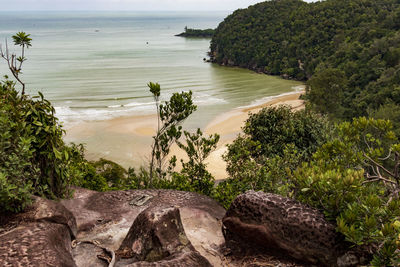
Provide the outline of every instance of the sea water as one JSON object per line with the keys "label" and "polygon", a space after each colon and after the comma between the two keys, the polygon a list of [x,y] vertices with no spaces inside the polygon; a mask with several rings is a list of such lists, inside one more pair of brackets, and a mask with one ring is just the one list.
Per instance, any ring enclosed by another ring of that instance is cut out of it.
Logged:
{"label": "sea water", "polygon": [[[183,31],[185,26],[192,28],[215,28],[229,14],[225,12],[42,12],[0,12],[0,43],[5,47],[6,37],[11,51],[19,53],[19,49],[13,46],[11,36],[20,30],[31,34],[32,46],[24,53],[28,59],[23,66],[22,80],[26,83],[28,93],[33,95],[40,91],[50,100],[55,107],[57,115],[66,127],[83,121],[104,120],[117,117],[151,113],[155,111],[153,99],[146,85],[149,81],[161,83],[162,99],[166,100],[175,92],[193,90],[194,103],[198,106],[198,111],[193,115],[196,119],[192,120],[193,127],[203,126],[218,114],[238,106],[249,105],[262,98],[294,91],[300,83],[260,74],[242,69],[217,66],[203,61],[209,50],[210,38],[186,38],[173,36]],[[10,74],[4,61],[0,62],[0,75]]]}

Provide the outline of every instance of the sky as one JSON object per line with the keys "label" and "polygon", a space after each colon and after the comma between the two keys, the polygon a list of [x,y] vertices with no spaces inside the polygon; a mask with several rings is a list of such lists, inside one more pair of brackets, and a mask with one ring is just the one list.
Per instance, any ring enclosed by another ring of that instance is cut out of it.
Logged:
{"label": "sky", "polygon": [[241,8],[249,7],[247,6],[263,1],[255,0],[0,0],[1,10],[5,11],[14,10],[19,10],[23,11],[28,10],[99,10],[116,10],[149,11],[162,11],[166,10],[175,11],[181,10],[196,11],[232,11]]}

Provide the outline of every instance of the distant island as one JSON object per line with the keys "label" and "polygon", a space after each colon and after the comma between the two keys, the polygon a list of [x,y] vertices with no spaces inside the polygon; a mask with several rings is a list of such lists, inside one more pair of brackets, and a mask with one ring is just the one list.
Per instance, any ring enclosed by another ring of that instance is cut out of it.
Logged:
{"label": "distant island", "polygon": [[185,27],[183,32],[179,34],[175,35],[176,36],[185,37],[189,37],[206,38],[212,38],[215,32],[215,29],[207,29],[201,30],[203,29],[193,29]]}

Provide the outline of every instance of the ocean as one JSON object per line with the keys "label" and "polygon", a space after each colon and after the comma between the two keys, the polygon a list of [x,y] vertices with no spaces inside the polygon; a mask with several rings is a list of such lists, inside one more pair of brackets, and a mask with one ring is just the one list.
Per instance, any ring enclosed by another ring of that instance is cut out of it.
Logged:
{"label": "ocean", "polygon": [[[56,114],[66,127],[85,121],[105,120],[118,117],[154,113],[156,108],[147,86],[148,81],[161,83],[163,101],[167,100],[173,92],[193,90],[194,103],[198,105],[198,111],[194,114],[193,127],[202,127],[216,115],[236,107],[255,104],[262,98],[295,91],[300,83],[260,74],[242,69],[217,66],[203,61],[207,56],[210,39],[194,39],[173,36],[183,31],[185,26],[192,28],[215,28],[229,14],[225,12],[0,12],[0,43],[4,45],[6,37],[11,48],[11,36],[20,30],[32,34],[32,46],[25,52],[28,59],[24,64],[22,79],[27,83],[27,92],[33,95],[40,91],[52,102],[56,109]],[[0,62],[0,75],[9,74],[5,61]]]}

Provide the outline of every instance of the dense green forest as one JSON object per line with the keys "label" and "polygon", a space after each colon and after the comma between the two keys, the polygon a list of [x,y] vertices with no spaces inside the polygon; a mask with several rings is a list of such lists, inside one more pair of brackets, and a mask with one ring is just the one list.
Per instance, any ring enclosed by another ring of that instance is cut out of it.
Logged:
{"label": "dense green forest", "polygon": [[326,113],[336,118],[350,119],[356,116],[372,115],[377,118],[391,118],[396,128],[400,128],[400,0],[332,0],[310,3],[306,3],[300,0],[274,0],[257,4],[245,9],[237,10],[219,25],[211,42],[211,56],[213,61],[222,64],[239,66],[275,75],[301,80],[309,80],[307,96],[318,112]]}

